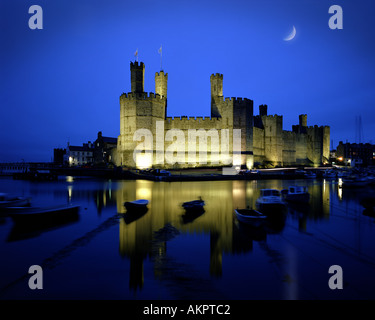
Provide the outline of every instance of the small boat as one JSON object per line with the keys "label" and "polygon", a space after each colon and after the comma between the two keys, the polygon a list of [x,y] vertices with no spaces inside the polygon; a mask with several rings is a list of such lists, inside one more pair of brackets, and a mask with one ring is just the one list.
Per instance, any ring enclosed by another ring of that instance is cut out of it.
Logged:
{"label": "small boat", "polygon": [[342,179],[342,187],[364,187],[368,185],[369,185],[370,181],[367,177],[363,176],[353,175],[343,178]]}
{"label": "small boat", "polygon": [[307,190],[307,186],[289,186],[289,188],[281,191],[282,196],[284,200],[289,202],[304,203],[308,203],[310,199],[310,195]]}
{"label": "small boat", "polygon": [[5,209],[9,207],[16,207],[29,206],[30,204],[30,198],[22,197],[13,197],[9,195],[4,193],[0,193],[0,209]]}
{"label": "small boat", "polygon": [[305,175],[306,173],[306,171],[301,169],[297,169],[296,171],[295,169],[295,174],[298,175]]}
{"label": "small boat", "polygon": [[256,210],[252,209],[235,209],[235,213],[238,220],[238,221],[249,224],[255,227],[259,227],[260,226],[264,223],[267,218],[267,216]]}
{"label": "small boat", "polygon": [[328,170],[324,172],[322,176],[324,177],[322,178],[329,179],[335,179],[337,177],[337,173],[335,171],[331,170]]}
{"label": "small boat", "polygon": [[138,200],[127,202],[124,203],[125,208],[130,211],[131,210],[144,210],[148,204],[149,202],[148,200],[144,199],[140,199]]}
{"label": "small boat", "polygon": [[78,210],[76,211],[70,211],[63,214],[55,215],[57,214],[52,214],[47,217],[40,219],[30,219],[30,221],[26,221],[23,223],[14,223],[14,224],[6,240],[8,242],[23,240],[40,236],[43,233],[69,226],[73,224],[78,222],[80,217]]}
{"label": "small boat", "polygon": [[188,211],[188,210],[191,211],[197,210],[198,211],[202,210],[205,204],[205,203],[200,196],[200,198],[199,200],[195,200],[186,202],[185,201],[182,205],[183,208]]}
{"label": "small boat", "polygon": [[43,223],[54,219],[58,219],[67,218],[71,215],[77,215],[79,210],[80,206],[76,205],[77,206],[67,205],[61,205],[63,206],[45,207],[11,207],[7,208],[7,216],[12,218],[15,223]]}
{"label": "small boat", "polygon": [[305,178],[310,179],[315,179],[317,177],[316,173],[312,172],[306,172],[304,175]]}
{"label": "small boat", "polygon": [[280,191],[276,189],[262,189],[261,191],[261,195],[256,201],[256,206],[259,211],[269,216],[279,216],[279,213],[283,213],[285,211],[286,207],[286,206],[283,200],[282,200]]}

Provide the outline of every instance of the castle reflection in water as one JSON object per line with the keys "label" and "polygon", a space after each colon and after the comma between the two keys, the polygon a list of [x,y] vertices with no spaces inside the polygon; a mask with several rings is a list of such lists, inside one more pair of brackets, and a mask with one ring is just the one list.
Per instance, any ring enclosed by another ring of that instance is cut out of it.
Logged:
{"label": "castle reflection in water", "polygon": [[[296,183],[280,180],[244,181],[187,182],[157,182],[142,180],[116,182],[116,188],[112,188],[110,183],[102,190],[96,192],[95,197],[96,204],[99,214],[104,206],[114,206],[121,217],[119,224],[119,249],[120,255],[130,260],[129,287],[134,290],[143,286],[143,266],[145,259],[150,259],[153,263],[155,277],[162,277],[164,272],[171,271],[162,264],[166,262],[167,242],[177,234],[204,234],[209,236],[210,242],[210,275],[219,278],[222,274],[222,260],[223,254],[237,254],[251,251],[253,247],[253,241],[266,240],[269,233],[281,233],[284,227],[284,221],[270,229],[261,231],[251,230],[238,223],[233,214],[235,208],[255,207],[255,203],[260,194],[260,189],[269,188],[281,189],[286,188],[288,184]],[[330,196],[332,192],[342,198],[342,190],[335,184],[325,181],[314,182],[310,181],[308,186],[311,197],[309,206],[297,207],[289,206],[288,216],[298,220],[298,227],[301,231],[305,230],[309,220],[328,219],[330,212]],[[148,211],[137,219],[127,222],[123,217],[127,215],[123,202],[144,199],[149,200]],[[201,196],[206,204],[204,213],[195,219],[187,221],[184,217],[184,209],[180,206],[183,202],[196,199]],[[305,180],[297,183],[304,184]]]}

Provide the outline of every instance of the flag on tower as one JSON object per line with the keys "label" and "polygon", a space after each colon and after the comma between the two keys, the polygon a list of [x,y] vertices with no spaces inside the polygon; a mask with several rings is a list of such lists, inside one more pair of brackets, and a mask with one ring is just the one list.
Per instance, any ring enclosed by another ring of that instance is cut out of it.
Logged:
{"label": "flag on tower", "polygon": [[138,48],[137,48],[134,54],[138,62]]}
{"label": "flag on tower", "polygon": [[161,45],[158,51],[158,52],[160,55],[160,70],[162,70],[162,45]]}

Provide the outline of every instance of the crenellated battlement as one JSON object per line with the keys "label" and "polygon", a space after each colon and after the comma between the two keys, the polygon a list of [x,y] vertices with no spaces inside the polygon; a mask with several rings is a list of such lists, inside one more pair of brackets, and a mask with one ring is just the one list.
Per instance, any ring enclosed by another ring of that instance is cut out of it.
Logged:
{"label": "crenellated battlement", "polygon": [[227,105],[235,103],[239,104],[243,104],[252,103],[253,101],[251,99],[239,97],[217,97],[217,100],[215,101],[226,103]]}
{"label": "crenellated battlement", "polygon": [[123,93],[120,97],[120,100],[137,100],[156,101],[160,102],[166,100],[166,98],[152,92],[146,92],[138,93],[131,92],[127,93]]}
{"label": "crenellated battlement", "polygon": [[155,77],[165,77],[167,81],[168,79],[168,73],[164,73],[164,71],[159,71],[161,72],[156,72],[155,75]]}
{"label": "crenellated battlement", "polygon": [[211,74],[210,79],[219,78],[219,79],[223,80],[223,74],[217,73],[215,74]]}
{"label": "crenellated battlement", "polygon": [[307,129],[312,130],[322,130],[326,128],[331,128],[328,126],[321,126],[315,125],[313,126],[308,126]]}
{"label": "crenellated battlement", "polygon": [[130,63],[131,67],[145,67],[144,63],[142,62],[139,63],[138,61],[131,61]]}
{"label": "crenellated battlement", "polygon": [[179,117],[167,117],[166,120],[167,123],[178,122],[182,122],[201,123],[208,123],[221,122],[222,120],[222,118],[210,117],[195,117],[181,116]]}
{"label": "crenellated battlement", "polygon": [[273,115],[261,116],[264,117],[268,119],[274,119],[279,120],[283,118],[283,117],[284,116],[280,115],[274,114],[276,115]]}

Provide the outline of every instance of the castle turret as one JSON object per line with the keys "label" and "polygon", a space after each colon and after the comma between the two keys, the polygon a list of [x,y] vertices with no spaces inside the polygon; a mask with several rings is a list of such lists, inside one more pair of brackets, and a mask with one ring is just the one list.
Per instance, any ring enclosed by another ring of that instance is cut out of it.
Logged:
{"label": "castle turret", "polygon": [[223,95],[223,75],[218,73],[214,74],[212,74],[210,78],[211,84],[211,96],[218,96],[222,97]]}
{"label": "castle turret", "polygon": [[160,95],[162,97],[167,98],[167,87],[168,77],[168,73],[165,74],[164,71],[160,71],[159,74],[157,71],[155,74],[155,93]]}
{"label": "castle turret", "polygon": [[214,74],[212,74],[210,78],[211,86],[211,116],[214,117],[222,117],[223,115],[221,114],[222,110],[221,111],[219,105],[223,98],[223,75],[218,73]]}
{"label": "castle turret", "polygon": [[131,92],[136,93],[140,93],[144,92],[144,78],[145,66],[143,62],[142,63],[141,61],[139,65],[137,61],[136,62],[132,62],[130,63],[131,77]]}
{"label": "castle turret", "polygon": [[259,115],[262,116],[267,116],[267,105],[260,105],[259,108]]}
{"label": "castle turret", "polygon": [[299,116],[299,126],[302,127],[307,127],[307,116],[306,114],[302,114],[300,115]]}

